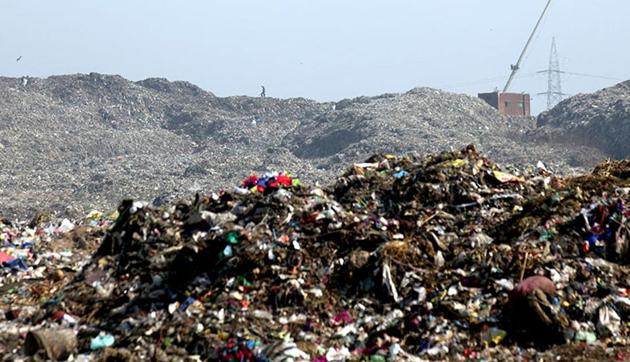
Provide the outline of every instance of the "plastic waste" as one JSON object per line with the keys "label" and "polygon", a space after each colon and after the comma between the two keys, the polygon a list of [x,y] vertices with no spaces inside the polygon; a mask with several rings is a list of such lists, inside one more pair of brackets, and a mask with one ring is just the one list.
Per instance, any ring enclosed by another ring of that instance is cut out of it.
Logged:
{"label": "plastic waste", "polygon": [[575,335],[575,341],[578,342],[586,342],[587,344],[591,344],[597,341],[597,336],[594,332],[588,331],[577,331]]}
{"label": "plastic waste", "polygon": [[409,172],[405,171],[406,170],[402,170],[395,173],[391,175],[396,178],[401,178],[406,177],[410,175]]}
{"label": "plastic waste", "polygon": [[501,343],[505,338],[507,336],[507,332],[504,330],[495,327],[491,327],[484,336],[483,338],[485,342],[490,343],[497,345]]}
{"label": "plastic waste", "polygon": [[618,336],[620,332],[621,326],[621,320],[620,316],[616,313],[612,307],[608,305],[605,305],[600,308],[598,312],[597,325],[597,330],[600,335],[605,337],[612,336]]}
{"label": "plastic waste", "polygon": [[[114,222],[107,212],[71,222],[75,227],[64,235],[54,220],[40,227],[0,220],[0,258],[23,261],[27,268],[12,269],[5,264],[0,268],[1,303],[0,332],[10,343],[0,343],[0,353],[11,359],[25,358],[12,347],[23,343],[19,334],[36,325],[69,326],[78,330],[82,353],[93,359],[112,352],[147,360],[189,358],[201,360],[392,360],[413,361],[424,359],[552,360],[551,350],[538,350],[512,343],[512,330],[502,330],[511,295],[540,289],[554,291],[536,301],[536,306],[559,312],[550,317],[566,317],[574,334],[563,334],[576,343],[594,343],[599,339],[608,356],[614,356],[614,345],[627,343],[629,307],[623,246],[627,236],[630,194],[620,182],[595,176],[568,179],[533,173],[506,172],[471,148],[418,157],[376,156],[349,169],[327,187],[296,186],[296,179],[285,173],[271,173],[246,179],[235,191],[221,191],[152,206],[132,201],[122,202]],[[104,334],[94,339],[98,346],[113,342],[114,350],[87,350],[97,326]],[[595,243],[587,254],[579,249],[591,240]],[[575,357],[571,345],[566,358]]]}
{"label": "plastic waste", "polygon": [[113,345],[115,341],[115,337],[113,335],[105,333],[100,333],[99,335],[91,339],[90,345],[90,349],[92,350],[96,350],[101,349],[112,346]]}

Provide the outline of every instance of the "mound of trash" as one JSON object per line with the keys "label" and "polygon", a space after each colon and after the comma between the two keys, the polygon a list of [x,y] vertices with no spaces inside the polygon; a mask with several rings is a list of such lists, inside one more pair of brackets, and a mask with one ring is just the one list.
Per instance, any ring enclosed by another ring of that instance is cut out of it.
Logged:
{"label": "mound of trash", "polygon": [[91,73],[40,78],[0,78],[0,156],[4,172],[0,173],[0,215],[25,219],[40,211],[55,211],[62,217],[77,218],[93,209],[113,209],[124,198],[152,201],[157,205],[209,188],[228,188],[250,173],[262,173],[279,170],[291,170],[310,183],[325,183],[354,162],[359,162],[375,153],[397,153],[414,152],[421,154],[459,148],[470,143],[478,144],[480,149],[497,161],[522,166],[533,165],[542,160],[553,171],[571,171],[575,168],[591,167],[607,157],[595,149],[555,146],[555,142],[533,143],[522,137],[536,126],[531,118],[512,118],[504,116],[477,98],[422,87],[405,93],[343,100],[338,102],[318,102],[301,98],[285,99],[240,96],[219,97],[187,82],[151,78],[134,83],[119,76]]}
{"label": "mound of trash", "polygon": [[[290,174],[278,173],[247,177],[234,191],[213,193],[157,207],[128,199],[120,204],[114,222],[99,221],[107,231],[92,256],[68,284],[45,295],[39,307],[0,323],[0,336],[13,327],[12,349],[1,350],[9,357],[37,354],[52,359],[74,357],[167,360],[175,358],[233,361],[408,361],[478,358],[504,360],[559,357],[619,358],[629,348],[630,290],[629,216],[630,184],[626,162],[610,162],[591,175],[563,178],[550,174],[543,166],[525,173],[506,172],[471,146],[459,151],[443,152],[421,157],[381,154],[354,165],[327,188],[307,186]],[[552,281],[558,292],[548,307],[566,320],[566,344],[545,349],[518,338],[505,314],[511,292],[522,279],[540,274]]]}
{"label": "mound of trash", "polygon": [[541,114],[537,120],[538,128],[535,133],[537,139],[544,141],[552,140],[569,145],[582,145],[600,149],[614,159],[622,159],[630,157],[630,146],[627,141],[630,136],[630,81],[626,81],[591,94],[581,94],[563,101],[549,111]]}
{"label": "mound of trash", "polygon": [[78,217],[92,209],[113,209],[125,197],[161,202],[173,196],[190,194],[208,187],[227,187],[251,171],[265,171],[267,166],[276,169],[297,169],[305,178],[312,174],[310,164],[302,165],[299,159],[281,148],[282,137],[294,129],[301,120],[324,111],[328,106],[310,100],[242,97],[219,98],[187,82],[154,79],[132,82],[119,76],[92,73],[38,78],[0,78],[0,156],[3,160],[3,172],[0,176],[0,216],[30,218],[36,212],[51,210],[68,217]]}
{"label": "mound of trash", "polygon": [[284,142],[293,154],[321,169],[339,173],[349,164],[366,158],[375,153],[411,153],[426,154],[451,149],[458,149],[467,144],[476,144],[480,150],[497,161],[523,167],[542,161],[553,170],[568,172],[576,168],[590,168],[606,158],[600,150],[582,146],[558,147],[554,141],[533,143],[529,140],[528,134],[535,129],[534,118],[502,115],[479,98],[424,87],[416,88],[404,93],[346,99],[335,103],[333,109],[314,117],[302,120],[296,130],[285,137]]}

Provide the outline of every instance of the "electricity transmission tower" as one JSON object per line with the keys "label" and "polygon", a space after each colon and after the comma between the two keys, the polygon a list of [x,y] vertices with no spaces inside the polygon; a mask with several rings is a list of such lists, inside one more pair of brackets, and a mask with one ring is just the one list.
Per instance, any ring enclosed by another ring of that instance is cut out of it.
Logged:
{"label": "electricity transmission tower", "polygon": [[542,93],[538,93],[538,95],[547,95],[547,110],[551,109],[557,104],[562,101],[562,99],[566,94],[562,93],[561,78],[561,73],[564,73],[560,69],[555,38],[552,38],[552,42],[548,69],[538,72],[539,73],[548,73],[548,87],[547,92]]}

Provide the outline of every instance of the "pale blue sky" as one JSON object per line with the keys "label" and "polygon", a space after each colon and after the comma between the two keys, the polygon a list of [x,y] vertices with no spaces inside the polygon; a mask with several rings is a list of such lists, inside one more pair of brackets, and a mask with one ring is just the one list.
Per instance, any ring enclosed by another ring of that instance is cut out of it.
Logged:
{"label": "pale blue sky", "polygon": [[[469,94],[501,88],[509,76],[509,65],[515,62],[546,0],[368,0],[354,1],[332,0],[233,0],[229,1],[89,0],[3,0],[0,9],[0,75],[44,77],[59,74],[96,72],[118,74],[133,80],[155,77],[189,81],[220,96],[258,94],[260,84],[265,84],[269,97],[305,97],[322,101],[389,92],[402,92],[417,86],[428,86]],[[613,77],[621,80],[630,79],[630,0],[555,0],[522,66],[521,77],[514,82],[511,90],[532,92],[535,110],[542,110],[546,99],[534,95],[547,89],[544,75],[533,76],[533,72],[546,68],[552,36],[557,38],[561,65],[564,70]],[[588,92],[617,83],[613,80],[568,76],[563,78],[566,93]]]}

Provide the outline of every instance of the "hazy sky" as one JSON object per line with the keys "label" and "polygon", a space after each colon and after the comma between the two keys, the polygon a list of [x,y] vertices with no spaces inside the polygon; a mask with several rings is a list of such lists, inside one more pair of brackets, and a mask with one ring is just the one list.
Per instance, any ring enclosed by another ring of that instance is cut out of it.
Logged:
{"label": "hazy sky", "polygon": [[[515,61],[547,0],[356,0],[224,0],[169,1],[155,0],[72,0],[2,0],[0,8],[0,76],[45,76],[60,74],[97,72],[121,75],[133,80],[155,77],[189,81],[220,96],[237,95],[258,95],[261,83],[266,86],[268,97],[304,97],[325,101],[357,96],[405,91],[416,86],[429,86],[469,94],[502,88],[509,74],[509,66]],[[544,108],[546,100],[535,93],[547,91],[546,76],[534,73],[547,67],[552,35],[556,37],[562,70],[612,77],[621,80],[630,79],[630,0],[555,0],[511,89],[532,93],[535,111]],[[588,92],[614,84],[615,80],[568,76],[562,79],[565,93]]]}

